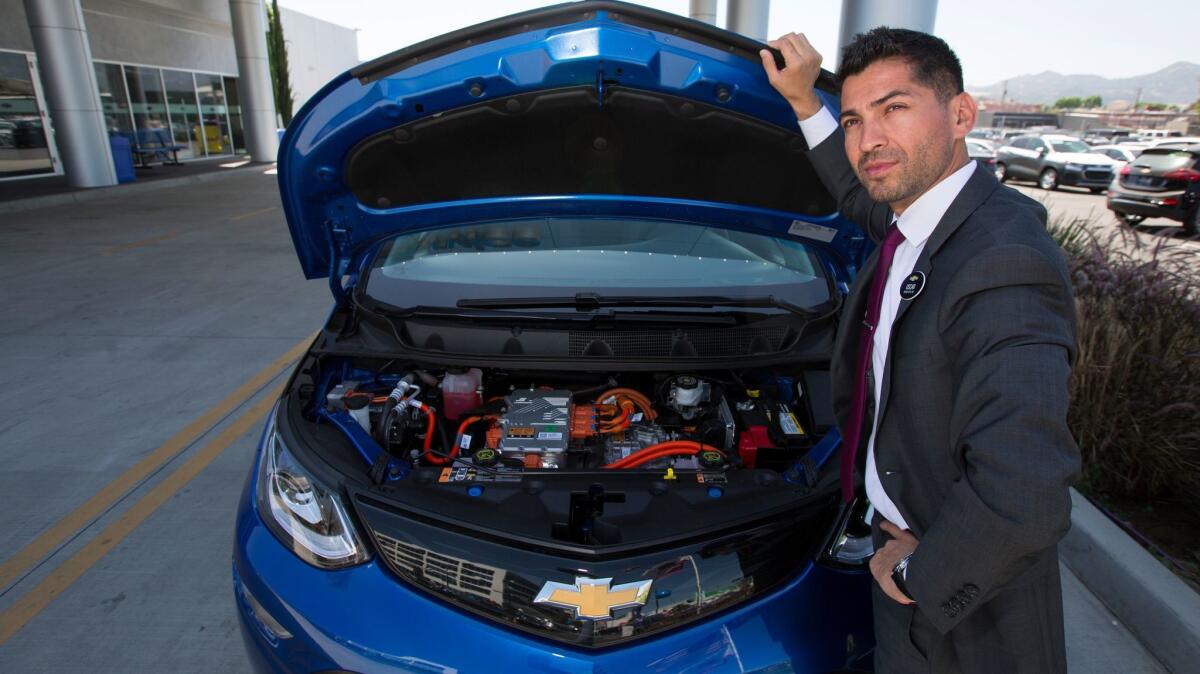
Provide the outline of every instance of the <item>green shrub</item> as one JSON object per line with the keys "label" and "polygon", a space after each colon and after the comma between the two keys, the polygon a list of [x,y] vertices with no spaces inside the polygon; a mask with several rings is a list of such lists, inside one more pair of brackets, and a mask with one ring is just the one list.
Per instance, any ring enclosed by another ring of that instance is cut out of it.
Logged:
{"label": "green shrub", "polygon": [[1073,370],[1069,422],[1083,454],[1083,490],[1136,499],[1194,494],[1200,489],[1200,278],[1196,266],[1197,253],[1185,246],[1147,248],[1122,230],[1103,241],[1092,236],[1088,221],[1053,219],[1049,228],[1066,253],[1074,284],[1079,320],[1079,358]]}

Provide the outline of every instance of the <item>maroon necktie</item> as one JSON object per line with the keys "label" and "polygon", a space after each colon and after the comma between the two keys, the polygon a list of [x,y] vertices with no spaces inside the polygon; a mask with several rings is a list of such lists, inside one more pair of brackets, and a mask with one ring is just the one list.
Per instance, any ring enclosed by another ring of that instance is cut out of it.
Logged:
{"label": "maroon necktie", "polygon": [[871,361],[875,332],[879,320],[883,292],[896,249],[905,238],[894,222],[888,228],[880,249],[879,256],[870,285],[867,305],[864,312],[862,328],[860,332],[858,358],[856,366],[849,421],[843,441],[841,468],[841,484],[844,501],[848,503],[853,499],[853,473],[856,455],[863,429],[867,392],[867,373]]}

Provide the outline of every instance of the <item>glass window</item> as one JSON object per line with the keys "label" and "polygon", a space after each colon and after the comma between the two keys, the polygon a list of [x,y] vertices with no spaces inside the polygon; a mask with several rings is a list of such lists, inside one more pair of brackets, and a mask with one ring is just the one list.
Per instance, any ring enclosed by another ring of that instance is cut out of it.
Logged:
{"label": "glass window", "polygon": [[205,156],[203,137],[192,72],[164,69],[163,76],[166,87],[166,94],[170,111],[172,136],[175,144],[185,147],[178,153],[181,159]]}
{"label": "glass window", "polygon": [[580,292],[621,295],[720,296],[746,298],[772,295],[804,307],[815,307],[831,298],[829,284],[815,255],[803,243],[757,234],[677,222],[596,218],[548,218],[496,222],[399,235],[384,243],[372,266],[365,290],[369,296],[397,307],[411,305],[415,296],[425,305],[454,307],[459,299],[495,297],[570,296]]}
{"label": "glass window", "polygon": [[223,82],[229,118],[231,140],[234,153],[244,154],[246,150],[243,132],[243,124],[236,78],[230,77],[224,77]]}
{"label": "glass window", "polygon": [[53,166],[28,60],[24,53],[0,52],[0,178],[53,172]]}
{"label": "glass window", "polygon": [[133,123],[122,67],[118,64],[95,63],[94,67],[96,75],[101,105],[107,129],[110,135],[123,135],[133,140]]}
{"label": "glass window", "polygon": [[224,90],[221,76],[201,73],[196,73],[196,90],[199,97],[205,147],[209,155],[224,155],[232,153],[230,134]]}
{"label": "glass window", "polygon": [[171,141],[167,112],[159,69],[135,66],[124,66],[125,78],[132,110],[137,143],[153,146],[169,145]]}
{"label": "glass window", "polygon": [[1091,152],[1091,147],[1082,141],[1074,140],[1053,140],[1051,144],[1055,152],[1074,153],[1087,153]]}
{"label": "glass window", "polygon": [[1161,147],[1145,151],[1138,157],[1135,165],[1141,167],[1147,167],[1153,170],[1164,172],[1188,167],[1197,157],[1190,152],[1178,150],[1163,150]]}

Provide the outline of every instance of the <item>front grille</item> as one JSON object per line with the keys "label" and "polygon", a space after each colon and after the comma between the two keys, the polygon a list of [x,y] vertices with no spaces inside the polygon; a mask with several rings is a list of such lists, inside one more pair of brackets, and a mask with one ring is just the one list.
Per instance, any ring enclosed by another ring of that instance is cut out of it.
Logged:
{"label": "front grille", "polygon": [[1107,169],[1088,167],[1083,173],[1084,178],[1088,180],[1101,181],[1106,181],[1111,180],[1112,175],[1111,170]]}
{"label": "front grille", "polygon": [[434,552],[376,533],[380,552],[391,567],[399,571],[418,574],[431,582],[452,590],[469,593],[498,605],[502,605],[504,570]]}
{"label": "front grille", "polygon": [[[830,526],[835,509],[822,505],[773,521],[674,547],[585,562],[525,545],[514,545],[410,518],[359,497],[355,504],[376,544],[381,565],[406,584],[484,618],[546,638],[581,647],[596,648],[625,643],[698,620],[741,603],[782,583],[806,564]],[[570,609],[534,601],[548,580],[570,586],[581,578],[611,578],[612,586],[651,579],[651,592],[645,604],[612,609],[608,619],[578,619]]]}
{"label": "front grille", "polygon": [[763,328],[730,328],[618,331],[575,330],[570,332],[568,349],[571,356],[609,356],[619,358],[660,358],[681,357],[720,358],[773,353],[783,350],[788,332],[786,325]]}

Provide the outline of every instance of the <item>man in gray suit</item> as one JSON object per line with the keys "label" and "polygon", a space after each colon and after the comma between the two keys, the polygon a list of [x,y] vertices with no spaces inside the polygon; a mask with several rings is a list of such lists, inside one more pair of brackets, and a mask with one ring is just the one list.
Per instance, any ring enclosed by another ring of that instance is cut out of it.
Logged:
{"label": "man in gray suit", "polygon": [[783,70],[764,49],[762,62],[772,84],[792,105],[811,150],[808,156],[843,211],[879,244],[862,268],[846,303],[833,357],[833,401],[842,434],[843,491],[850,498],[860,475],[875,511],[876,553],[871,562],[877,672],[1055,673],[1066,671],[1061,591],[1056,546],[1070,524],[1069,486],[1079,471],[1079,453],[1066,424],[1068,381],[1076,350],[1074,302],[1061,252],[1045,231],[1046,210],[974,165],[963,142],[976,119],[976,104],[964,90],[959,60],[941,39],[911,30],[880,28],[858,36],[843,52],[841,109],[836,120],[813,90],[822,59],[802,35],[789,34],[771,43],[785,55]]}

